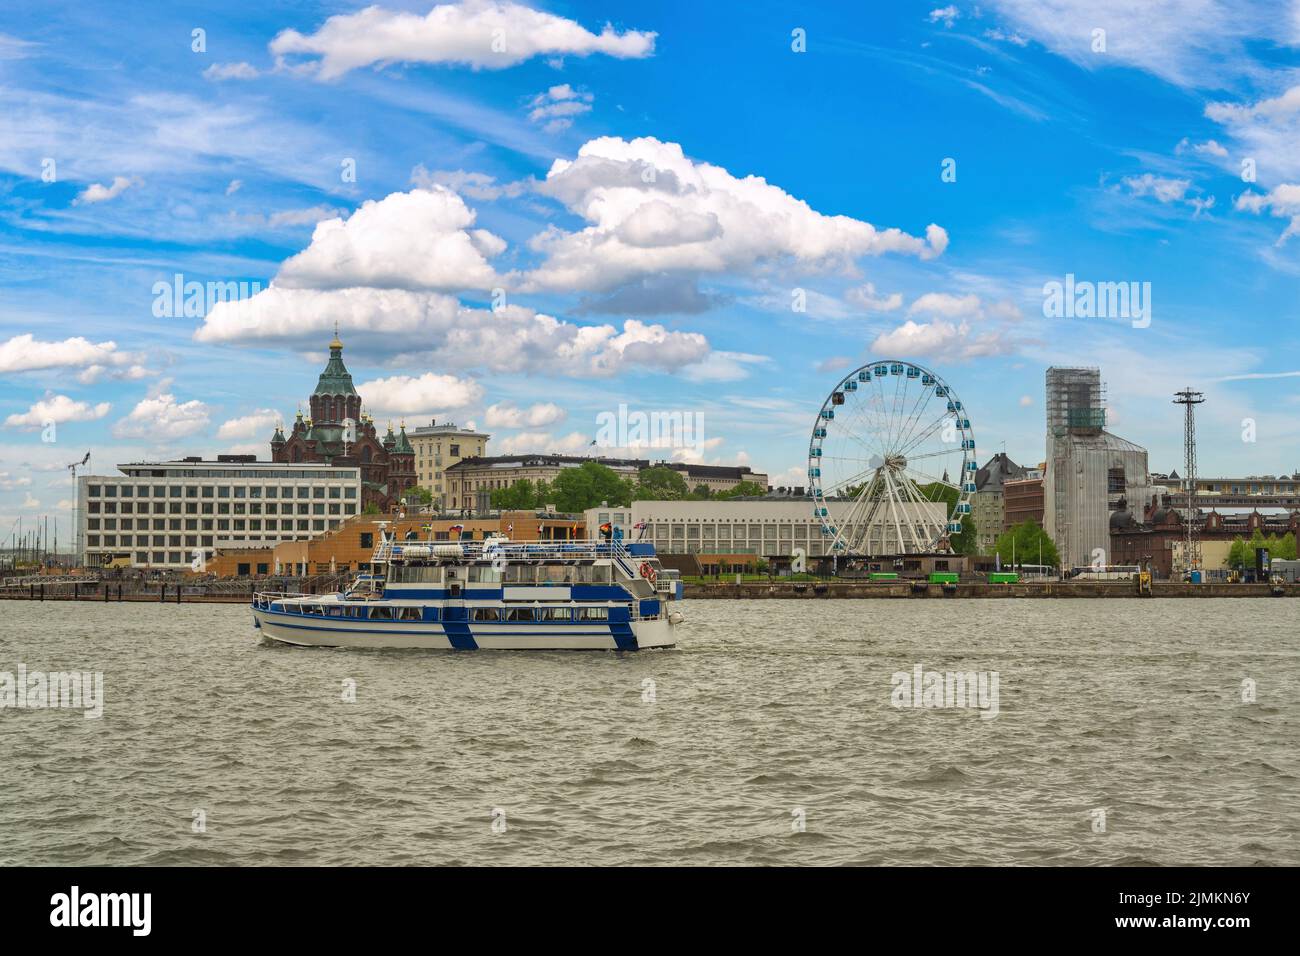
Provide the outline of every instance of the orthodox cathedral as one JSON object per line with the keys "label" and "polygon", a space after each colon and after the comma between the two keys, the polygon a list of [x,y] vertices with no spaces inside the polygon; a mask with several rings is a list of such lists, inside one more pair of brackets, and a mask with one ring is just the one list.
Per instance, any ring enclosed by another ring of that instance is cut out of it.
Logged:
{"label": "orthodox cathedral", "polygon": [[373,418],[362,412],[361,399],[343,362],[342,353],[343,344],[336,333],[329,345],[330,357],[310,398],[310,417],[304,419],[301,409],[297,414],[290,435],[286,436],[278,425],[271,441],[271,459],[280,463],[319,463],[360,468],[362,483],[362,508],[372,505],[386,513],[398,511],[401,495],[416,483],[415,453],[403,425],[395,435],[390,422],[384,438],[379,438]]}

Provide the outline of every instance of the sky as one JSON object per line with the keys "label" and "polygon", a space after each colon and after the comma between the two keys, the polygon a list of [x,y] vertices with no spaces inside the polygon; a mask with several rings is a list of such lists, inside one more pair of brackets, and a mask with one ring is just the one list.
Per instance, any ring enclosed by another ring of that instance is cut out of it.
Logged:
{"label": "sky", "polygon": [[[271,432],[305,406],[338,323],[348,367],[378,425],[451,421],[490,432],[489,453],[590,452],[603,412],[698,413],[705,439],[662,456],[754,467],[778,485],[805,484],[809,430],[826,396],[850,370],[880,358],[911,360],[933,370],[964,399],[983,459],[999,450],[1030,466],[1044,459],[1044,370],[1053,364],[1101,367],[1111,430],[1148,448],[1153,471],[1182,470],[1182,419],[1172,393],[1187,386],[1205,393],[1197,421],[1201,475],[1276,475],[1300,470],[1300,2],[991,0],[981,3],[832,3],[388,2],[384,4],[265,2],[6,5],[0,12],[0,533],[48,514],[68,537],[72,464],[89,451],[95,473],[114,473],[116,463],[234,452],[268,456]],[[1133,283],[1144,314],[1054,312],[1047,289],[1072,283]]]}

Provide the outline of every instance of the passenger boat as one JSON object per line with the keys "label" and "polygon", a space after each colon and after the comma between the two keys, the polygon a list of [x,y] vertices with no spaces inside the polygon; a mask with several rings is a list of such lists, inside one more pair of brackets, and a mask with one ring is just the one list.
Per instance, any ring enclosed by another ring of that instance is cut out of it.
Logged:
{"label": "passenger boat", "polygon": [[360,575],[345,592],[323,595],[275,592],[254,593],[252,608],[256,627],[270,640],[297,646],[380,648],[499,649],[584,649],[631,650],[673,647],[684,616],[672,606],[682,597],[682,584],[676,572],[662,567],[651,543],[624,543],[620,541],[514,542],[500,537],[481,542],[408,541],[400,544],[384,532],[371,560],[374,573]]}

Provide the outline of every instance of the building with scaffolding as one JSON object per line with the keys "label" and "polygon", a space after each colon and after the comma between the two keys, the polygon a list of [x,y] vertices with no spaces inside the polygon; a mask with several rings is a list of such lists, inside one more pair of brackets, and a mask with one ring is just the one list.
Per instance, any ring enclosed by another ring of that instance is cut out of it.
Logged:
{"label": "building with scaffolding", "polygon": [[1106,431],[1105,391],[1098,368],[1052,368],[1046,371],[1047,456],[1044,480],[1044,528],[1055,544],[1062,564],[1067,568],[1098,563],[1113,564],[1110,554],[1110,516],[1114,511],[1127,510],[1141,513],[1153,498],[1146,449]]}

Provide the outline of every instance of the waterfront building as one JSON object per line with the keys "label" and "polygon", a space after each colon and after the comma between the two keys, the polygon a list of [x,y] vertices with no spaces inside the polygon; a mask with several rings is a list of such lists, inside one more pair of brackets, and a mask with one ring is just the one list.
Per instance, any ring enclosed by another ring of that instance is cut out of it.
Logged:
{"label": "waterfront building", "polygon": [[432,419],[428,426],[415,427],[408,435],[415,454],[415,471],[418,485],[432,492],[432,503],[442,511],[456,510],[465,507],[457,496],[451,493],[446,470],[466,458],[482,458],[485,454],[489,435],[467,428],[459,428],[452,422],[437,423]]}
{"label": "waterfront building", "polygon": [[[1195,503],[1198,507],[1220,509],[1300,509],[1300,472],[1289,476],[1201,477],[1196,478]],[[1185,483],[1175,471],[1168,474],[1152,474],[1151,483],[1164,494],[1177,495],[1180,507],[1186,507]]]}
{"label": "waterfront building", "polygon": [[205,571],[220,577],[275,575],[311,576],[370,571],[373,552],[383,530],[404,542],[410,535],[422,542],[481,541],[498,534],[514,541],[568,541],[585,539],[587,526],[583,516],[525,511],[507,511],[489,516],[462,519],[444,518],[402,513],[388,515],[362,514],[348,519],[329,532],[303,540],[284,541],[273,546],[223,550],[210,561]]}
{"label": "waterfront building", "polygon": [[1146,449],[1106,431],[1105,393],[1098,368],[1052,368],[1046,372],[1047,455],[1045,481],[1044,528],[1055,544],[1062,563],[1067,568],[1091,564],[1099,556],[1110,565],[1110,516],[1124,504],[1133,511],[1142,509],[1153,500]]}
{"label": "waterfront building", "polygon": [[586,462],[592,461],[608,467],[622,477],[635,481],[641,470],[650,467],[650,461],[643,459],[621,459],[548,454],[528,454],[526,455],[479,457],[467,458],[446,468],[449,499],[454,502],[451,511],[480,512],[491,511],[491,491],[511,487],[516,481],[527,480],[535,484],[541,481],[552,482],[565,469],[579,467]]}
{"label": "waterfront building", "polygon": [[744,466],[720,466],[660,461],[550,454],[528,454],[508,456],[467,457],[445,469],[449,510],[463,509],[474,513],[491,510],[491,494],[493,490],[510,487],[515,481],[552,482],[566,469],[577,467],[590,460],[605,466],[634,483],[642,470],[653,467],[666,467],[679,472],[691,492],[703,484],[713,494],[730,490],[742,482],[753,483],[764,489],[768,489],[768,476]]}
{"label": "waterfront building", "polygon": [[336,332],[329,346],[329,359],[309,400],[310,418],[304,418],[300,410],[287,437],[278,425],[270,444],[272,462],[298,464],[317,463],[358,470],[361,476],[362,493],[361,506],[386,511],[397,507],[405,490],[416,484],[415,453],[403,425],[396,435],[390,422],[385,436],[379,436],[374,420],[363,411],[362,402],[342,358],[343,345]]}
{"label": "waterfront building", "polygon": [[219,549],[270,546],[285,540],[303,540],[326,532],[360,510],[362,484],[358,468],[315,463],[283,464],[257,461],[254,455],[220,455],[215,462],[193,457],[177,461],[119,464],[120,476],[78,476],[77,506],[81,562],[88,566],[116,565],[143,568],[190,568],[201,555],[204,564]]}
{"label": "waterfront building", "polygon": [[989,554],[993,552],[996,540],[1003,530],[1005,517],[1004,486],[1006,482],[1026,477],[1028,469],[1017,464],[1003,452],[998,452],[975,474],[976,491],[970,495],[971,515],[976,531],[977,554]]}
{"label": "waterfront building", "polygon": [[1003,524],[1001,530],[1006,531],[1031,519],[1042,527],[1044,519],[1044,493],[1042,471],[1035,469],[1039,474],[1015,480],[1008,480],[1003,483]]}
{"label": "waterfront building", "polygon": [[[1175,569],[1184,567],[1182,556],[1185,545],[1184,520],[1181,508],[1175,507],[1173,495],[1146,506],[1140,516],[1125,509],[1115,512],[1110,518],[1111,564],[1134,565],[1149,561],[1157,578],[1170,579]],[[1258,512],[1227,514],[1211,511],[1196,514],[1196,526],[1202,554],[1202,569],[1211,578],[1227,573],[1226,563],[1231,546],[1238,537],[1248,542],[1257,530],[1267,537],[1294,534],[1300,537],[1300,511],[1265,514]],[[1180,505],[1183,497],[1180,493],[1177,497]]]}
{"label": "waterfront building", "polygon": [[[586,510],[587,526],[596,528],[607,522],[622,529],[626,540],[650,540],[660,555],[693,555],[705,573],[725,572],[739,566],[753,566],[761,560],[788,566],[798,553],[811,563],[829,554],[829,543],[811,498],[785,495],[712,500],[635,501],[627,508],[598,507]],[[893,526],[882,519],[869,533],[876,555],[888,552],[885,542]],[[925,505],[939,524],[946,520],[945,505],[938,503]]]}
{"label": "waterfront building", "polygon": [[757,485],[764,490],[768,489],[768,474],[753,471],[747,466],[730,466],[708,465],[680,462],[656,462],[680,473],[685,481],[689,490],[693,493],[701,484],[712,494],[728,491],[743,482]]}

